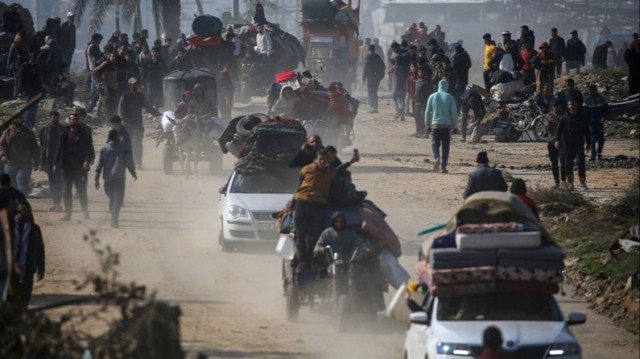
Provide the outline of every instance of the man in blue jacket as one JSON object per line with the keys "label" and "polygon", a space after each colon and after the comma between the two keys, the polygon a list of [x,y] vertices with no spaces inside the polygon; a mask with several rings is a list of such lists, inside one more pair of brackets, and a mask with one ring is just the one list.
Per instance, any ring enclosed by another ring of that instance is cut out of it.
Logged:
{"label": "man in blue jacket", "polygon": [[[438,91],[432,94],[428,99],[425,114],[425,122],[427,134],[433,133],[432,138],[432,148],[436,161],[434,165],[434,172],[440,169],[442,173],[448,173],[447,168],[451,134],[451,130],[456,131],[457,121],[457,110],[454,97],[447,92],[448,88],[448,82],[442,79],[439,83]],[[440,146],[442,143],[442,158],[440,155]]]}
{"label": "man in blue jacket", "polygon": [[595,161],[597,155],[598,160],[602,160],[602,152],[605,139],[604,124],[609,113],[609,107],[606,99],[600,94],[598,92],[597,86],[592,84],[588,87],[589,95],[584,100],[583,107],[583,111],[589,122],[589,128],[591,136],[590,147],[591,154],[590,157],[590,161]]}
{"label": "man in blue jacket", "polygon": [[118,228],[119,224],[119,214],[124,198],[126,172],[127,168],[132,175],[134,182],[137,178],[134,164],[130,151],[125,149],[120,142],[119,135],[117,130],[111,130],[108,135],[108,143],[101,149],[95,176],[95,188],[100,189],[99,179],[102,171],[104,169],[103,175],[105,192],[109,198],[109,207],[112,218],[112,228]]}

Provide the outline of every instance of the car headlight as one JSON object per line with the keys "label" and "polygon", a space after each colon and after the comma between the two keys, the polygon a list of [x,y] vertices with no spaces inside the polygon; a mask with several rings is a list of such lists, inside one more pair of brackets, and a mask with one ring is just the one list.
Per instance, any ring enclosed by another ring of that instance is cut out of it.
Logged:
{"label": "car headlight", "polygon": [[582,352],[580,346],[576,343],[555,343],[550,347],[547,358],[548,357],[558,358],[566,356],[573,356],[578,355]]}
{"label": "car headlight", "polygon": [[470,346],[465,344],[447,343],[437,342],[437,354],[444,354],[458,356],[468,356],[468,357],[472,356],[472,351]]}
{"label": "car headlight", "polygon": [[230,205],[228,209],[228,214],[233,218],[249,218],[247,210],[239,206],[234,205]]}

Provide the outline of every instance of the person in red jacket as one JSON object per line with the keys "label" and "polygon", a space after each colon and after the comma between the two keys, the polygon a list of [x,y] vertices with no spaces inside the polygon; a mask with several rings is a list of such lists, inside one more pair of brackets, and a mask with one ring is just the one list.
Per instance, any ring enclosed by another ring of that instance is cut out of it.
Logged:
{"label": "person in red jacket", "polygon": [[500,331],[497,327],[491,326],[484,330],[483,335],[483,350],[481,354],[474,359],[503,359],[504,357],[501,352],[501,349],[503,341],[502,336]]}
{"label": "person in red jacket", "polygon": [[539,218],[538,211],[534,201],[526,195],[527,191],[526,184],[524,180],[520,178],[514,178],[511,185],[510,192],[515,195],[535,214],[536,218]]}
{"label": "person in red jacket", "polygon": [[533,44],[524,41],[523,45],[523,49],[520,51],[520,55],[524,62],[521,72],[523,76],[523,79],[525,86],[535,83],[536,79],[535,73],[535,69],[531,61],[533,57],[538,55],[538,52],[533,48]]}

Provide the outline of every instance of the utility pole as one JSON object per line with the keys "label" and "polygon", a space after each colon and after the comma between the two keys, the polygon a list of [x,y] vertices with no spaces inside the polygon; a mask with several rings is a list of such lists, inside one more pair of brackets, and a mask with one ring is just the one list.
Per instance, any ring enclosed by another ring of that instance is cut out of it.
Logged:
{"label": "utility pole", "polygon": [[239,17],[239,0],[233,0],[233,16],[236,20],[236,22]]}

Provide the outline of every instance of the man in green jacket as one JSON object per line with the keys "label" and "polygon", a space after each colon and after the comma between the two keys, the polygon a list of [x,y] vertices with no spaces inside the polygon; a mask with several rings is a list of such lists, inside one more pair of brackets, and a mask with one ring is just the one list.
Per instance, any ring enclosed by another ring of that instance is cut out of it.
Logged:
{"label": "man in green jacket", "polygon": [[346,221],[344,215],[340,212],[335,212],[332,217],[331,222],[331,227],[324,230],[321,235],[314,248],[314,257],[323,254],[326,246],[330,246],[335,253],[339,253],[347,257],[351,256],[355,249],[363,246],[363,241],[353,230],[345,228],[346,226]]}
{"label": "man in green jacket", "polygon": [[7,130],[3,132],[0,138],[0,159],[4,165],[4,171],[11,176],[12,182],[16,184],[16,188],[22,192],[26,197],[30,194],[31,174],[33,169],[38,169],[40,157],[39,148],[34,133],[23,125],[23,119],[18,117],[14,122]]}
{"label": "man in green jacket", "polygon": [[[440,80],[438,87],[438,91],[432,94],[428,99],[425,114],[425,121],[427,134],[432,134],[432,149],[436,161],[433,168],[435,172],[440,169],[442,173],[448,173],[447,166],[449,153],[451,133],[452,129],[456,133],[457,119],[457,110],[454,97],[448,93],[448,82],[445,80]],[[440,147],[442,144],[442,158],[440,155]]]}

